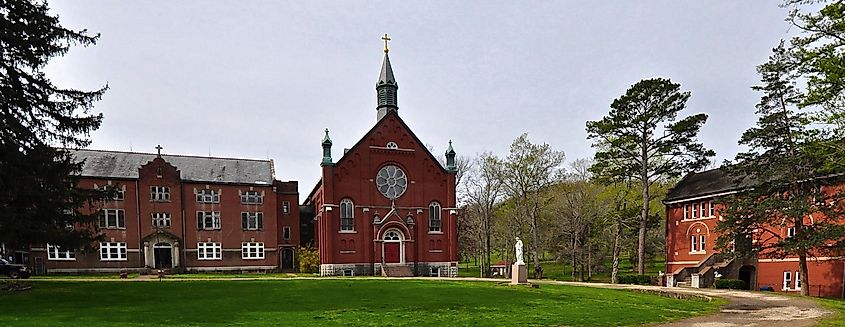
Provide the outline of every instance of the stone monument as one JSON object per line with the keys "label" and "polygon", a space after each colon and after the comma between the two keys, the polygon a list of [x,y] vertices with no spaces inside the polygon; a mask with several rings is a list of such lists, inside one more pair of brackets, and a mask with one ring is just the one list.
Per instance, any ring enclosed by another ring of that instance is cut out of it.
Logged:
{"label": "stone monument", "polygon": [[515,258],[516,260],[512,266],[511,270],[512,278],[511,285],[521,284],[527,284],[527,268],[523,260],[523,243],[517,236],[515,247]]}

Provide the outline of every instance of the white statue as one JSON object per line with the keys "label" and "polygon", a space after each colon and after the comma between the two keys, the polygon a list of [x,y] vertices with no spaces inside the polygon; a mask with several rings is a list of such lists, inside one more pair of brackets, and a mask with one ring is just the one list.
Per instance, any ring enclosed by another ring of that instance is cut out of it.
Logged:
{"label": "white statue", "polygon": [[523,243],[520,239],[519,237],[516,237],[515,249],[516,259],[515,265],[523,265],[525,264],[523,260]]}

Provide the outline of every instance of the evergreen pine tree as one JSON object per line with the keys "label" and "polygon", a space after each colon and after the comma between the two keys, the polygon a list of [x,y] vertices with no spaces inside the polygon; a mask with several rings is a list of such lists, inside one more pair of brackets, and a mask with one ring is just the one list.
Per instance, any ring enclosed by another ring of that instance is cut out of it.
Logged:
{"label": "evergreen pine tree", "polygon": [[101,98],[107,87],[92,91],[61,88],[53,84],[42,70],[51,58],[64,55],[73,45],[89,46],[95,43],[99,35],[90,36],[85,30],[76,31],[61,27],[57,16],[50,15],[46,1],[15,0],[0,0],[0,124],[0,241],[9,249],[22,249],[34,243],[48,243],[68,248],[75,248],[87,245],[97,238],[97,232],[93,225],[97,214],[81,214],[79,208],[93,205],[107,196],[109,192],[88,191],[76,188],[82,163],[74,161],[67,149],[86,147],[89,143],[88,134],[100,126],[102,115],[89,113],[94,102]]}
{"label": "evergreen pine tree", "polygon": [[829,160],[837,153],[837,147],[831,145],[829,135],[814,122],[814,113],[798,107],[805,98],[795,85],[797,75],[796,68],[782,43],[765,64],[758,66],[762,84],[751,88],[763,94],[755,110],[759,116],[756,126],[743,133],[738,144],[748,147],[748,151],[737,154],[735,161],[724,168],[733,179],[740,192],[725,199],[726,208],[718,225],[720,236],[717,242],[717,248],[733,250],[736,256],[760,255],[778,258],[798,256],[802,284],[801,293],[808,296],[811,284],[807,263],[808,257],[835,251],[841,247],[841,237],[845,232],[844,226],[826,218],[841,215],[843,206],[841,193],[831,188],[832,184],[843,182]]}

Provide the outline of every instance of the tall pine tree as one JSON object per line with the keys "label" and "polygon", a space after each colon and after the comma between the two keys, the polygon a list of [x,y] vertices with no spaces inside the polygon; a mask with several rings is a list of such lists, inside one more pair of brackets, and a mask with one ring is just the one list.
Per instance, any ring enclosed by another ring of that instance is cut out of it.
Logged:
{"label": "tall pine tree", "polygon": [[597,148],[594,164],[590,170],[601,178],[620,181],[630,179],[639,183],[642,194],[638,236],[638,273],[643,275],[645,268],[645,253],[646,233],[649,226],[651,193],[650,188],[653,183],[690,171],[702,168],[709,164],[709,158],[715,155],[714,151],[705,148],[697,139],[697,134],[707,119],[707,114],[697,114],[678,120],[678,113],[685,108],[690,93],[680,91],[680,85],[663,78],[654,78],[640,81],[629,88],[626,93],[612,102],[610,112],[600,120],[587,122],[588,139],[594,140],[593,147]]}
{"label": "tall pine tree", "polygon": [[830,145],[829,133],[814,122],[814,112],[799,107],[805,97],[796,86],[796,65],[782,43],[765,64],[758,66],[762,84],[751,88],[763,94],[755,110],[759,117],[756,126],[743,133],[738,144],[748,147],[748,151],[737,154],[735,161],[724,166],[741,192],[724,199],[726,207],[718,226],[720,236],[716,243],[718,248],[732,250],[734,255],[741,256],[755,255],[775,258],[798,257],[802,295],[808,295],[812,284],[808,270],[808,257],[838,251],[845,231],[844,226],[828,218],[841,216],[843,207],[842,194],[831,186],[842,182],[841,176],[830,165],[830,160],[837,150]]}
{"label": "tall pine tree", "polygon": [[89,35],[85,30],[76,31],[61,27],[57,16],[50,15],[46,1],[15,0],[0,0],[0,124],[0,240],[10,250],[25,248],[32,243],[48,243],[70,248],[77,248],[90,244],[97,236],[96,228],[72,228],[92,225],[96,218],[95,214],[82,214],[79,209],[105,199],[109,192],[89,191],[76,188],[82,163],[76,162],[66,149],[83,147],[89,145],[88,134],[100,126],[102,114],[89,114],[93,103],[101,98],[107,87],[92,91],[61,88],[53,84],[42,70],[51,58],[64,55],[73,45],[89,46],[95,43],[100,35]]}

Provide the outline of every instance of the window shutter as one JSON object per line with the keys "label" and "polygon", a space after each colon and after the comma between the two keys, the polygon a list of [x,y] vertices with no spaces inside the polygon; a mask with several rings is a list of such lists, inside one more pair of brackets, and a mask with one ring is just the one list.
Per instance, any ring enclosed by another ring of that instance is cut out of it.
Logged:
{"label": "window shutter", "polygon": [[123,210],[119,210],[117,211],[118,217],[118,227],[121,228],[125,228],[125,211]]}
{"label": "window shutter", "polygon": [[263,229],[263,214],[261,213],[257,213],[257,228],[259,229]]}
{"label": "window shutter", "polygon": [[242,213],[242,228],[243,230],[247,230],[248,228],[248,214],[246,213]]}
{"label": "window shutter", "polygon": [[197,212],[197,229],[203,229],[203,216],[202,212]]}

